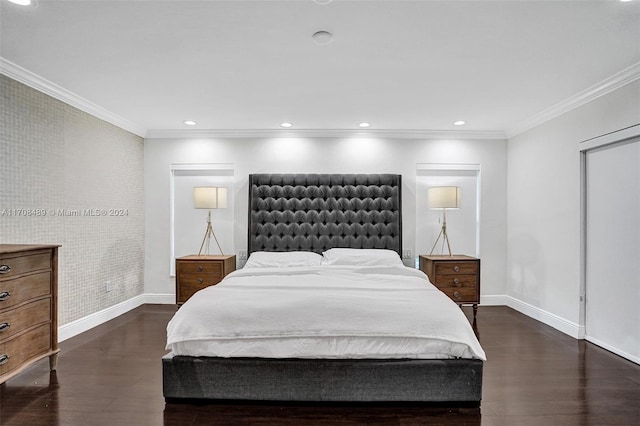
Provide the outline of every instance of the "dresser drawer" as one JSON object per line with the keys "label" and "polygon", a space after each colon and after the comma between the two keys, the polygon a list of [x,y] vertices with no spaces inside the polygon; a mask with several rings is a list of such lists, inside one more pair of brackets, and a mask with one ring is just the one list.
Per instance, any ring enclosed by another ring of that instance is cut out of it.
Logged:
{"label": "dresser drawer", "polygon": [[48,297],[27,304],[13,310],[0,311],[0,341],[4,341],[34,325],[45,323],[51,321],[51,299]]}
{"label": "dresser drawer", "polygon": [[8,278],[34,271],[51,269],[51,255],[49,251],[45,253],[35,254],[17,257],[5,255],[0,258],[0,279]]}
{"label": "dresser drawer", "polygon": [[46,354],[51,351],[51,323],[46,323],[35,328],[26,333],[20,335],[3,343],[0,344],[0,376],[10,372],[14,369],[21,367],[26,362],[40,355]]}
{"label": "dresser drawer", "polygon": [[223,273],[222,262],[180,262],[180,260],[177,264],[177,272],[181,274],[197,274],[201,273],[208,274],[212,274],[218,276],[222,279]]}
{"label": "dresser drawer", "polygon": [[459,262],[435,262],[435,274],[438,275],[467,274],[477,274],[478,270],[478,262],[466,262],[463,261]]}
{"label": "dresser drawer", "polygon": [[44,272],[5,281],[0,281],[0,312],[4,310],[35,298],[46,296],[51,294],[51,272]]}

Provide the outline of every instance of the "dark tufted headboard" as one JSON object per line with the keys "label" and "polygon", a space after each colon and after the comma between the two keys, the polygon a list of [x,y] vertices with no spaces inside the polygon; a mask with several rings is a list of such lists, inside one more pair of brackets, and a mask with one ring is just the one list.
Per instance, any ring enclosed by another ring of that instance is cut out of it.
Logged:
{"label": "dark tufted headboard", "polygon": [[390,249],[402,253],[401,175],[389,174],[251,174],[249,178],[249,189],[248,252],[261,251],[290,251],[297,250],[321,252],[333,247]]}

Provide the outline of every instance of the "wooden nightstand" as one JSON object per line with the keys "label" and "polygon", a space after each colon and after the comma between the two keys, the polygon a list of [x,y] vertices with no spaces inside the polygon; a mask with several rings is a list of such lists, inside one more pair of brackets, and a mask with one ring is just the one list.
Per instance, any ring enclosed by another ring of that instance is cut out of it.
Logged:
{"label": "wooden nightstand", "polygon": [[474,319],[477,313],[477,306],[480,301],[480,259],[463,255],[419,255],[419,262],[420,270],[424,272],[435,286],[449,296],[452,300],[460,305],[467,304],[473,304]]}
{"label": "wooden nightstand", "polygon": [[227,275],[236,269],[236,255],[190,255],[181,257],[176,259],[176,303],[181,304],[185,302],[196,292],[206,287],[217,284]]}

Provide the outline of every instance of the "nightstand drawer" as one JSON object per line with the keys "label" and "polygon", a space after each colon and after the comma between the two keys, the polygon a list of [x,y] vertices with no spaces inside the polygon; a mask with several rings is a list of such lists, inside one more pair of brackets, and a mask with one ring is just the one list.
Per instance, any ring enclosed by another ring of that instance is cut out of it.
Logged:
{"label": "nightstand drawer", "polygon": [[181,281],[179,291],[178,289],[177,299],[178,303],[183,303],[198,291],[205,288],[210,285],[204,284],[197,284]]}
{"label": "nightstand drawer", "polygon": [[476,275],[436,275],[435,280],[433,284],[440,288],[471,288],[475,290],[478,280]]}
{"label": "nightstand drawer", "polygon": [[221,273],[217,274],[182,274],[180,277],[180,284],[183,286],[203,287],[211,285],[215,285],[221,281],[223,277]]}
{"label": "nightstand drawer", "polygon": [[455,302],[462,303],[466,302],[471,303],[477,303],[476,290],[475,288],[455,288],[445,287],[439,289]]}
{"label": "nightstand drawer", "polygon": [[477,274],[478,270],[478,263],[474,261],[475,262],[469,262],[462,261],[458,262],[435,262],[435,271],[436,275],[468,274]]}
{"label": "nightstand drawer", "polygon": [[183,274],[196,274],[200,273],[209,274],[213,274],[222,277],[223,273],[222,262],[178,262],[177,268],[177,272]]}

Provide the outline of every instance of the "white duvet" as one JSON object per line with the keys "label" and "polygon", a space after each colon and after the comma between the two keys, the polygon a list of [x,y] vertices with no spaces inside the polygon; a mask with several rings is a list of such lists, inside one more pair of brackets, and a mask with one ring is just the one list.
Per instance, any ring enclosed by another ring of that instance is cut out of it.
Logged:
{"label": "white duvet", "polygon": [[403,266],[388,266],[372,267],[323,265],[314,267],[268,268],[247,268],[233,272],[220,283],[197,292],[177,312],[167,326],[167,348],[177,355],[228,357],[302,358],[407,358],[434,359],[473,358],[485,360],[485,355],[467,319],[457,305],[432,285],[421,271]]}

